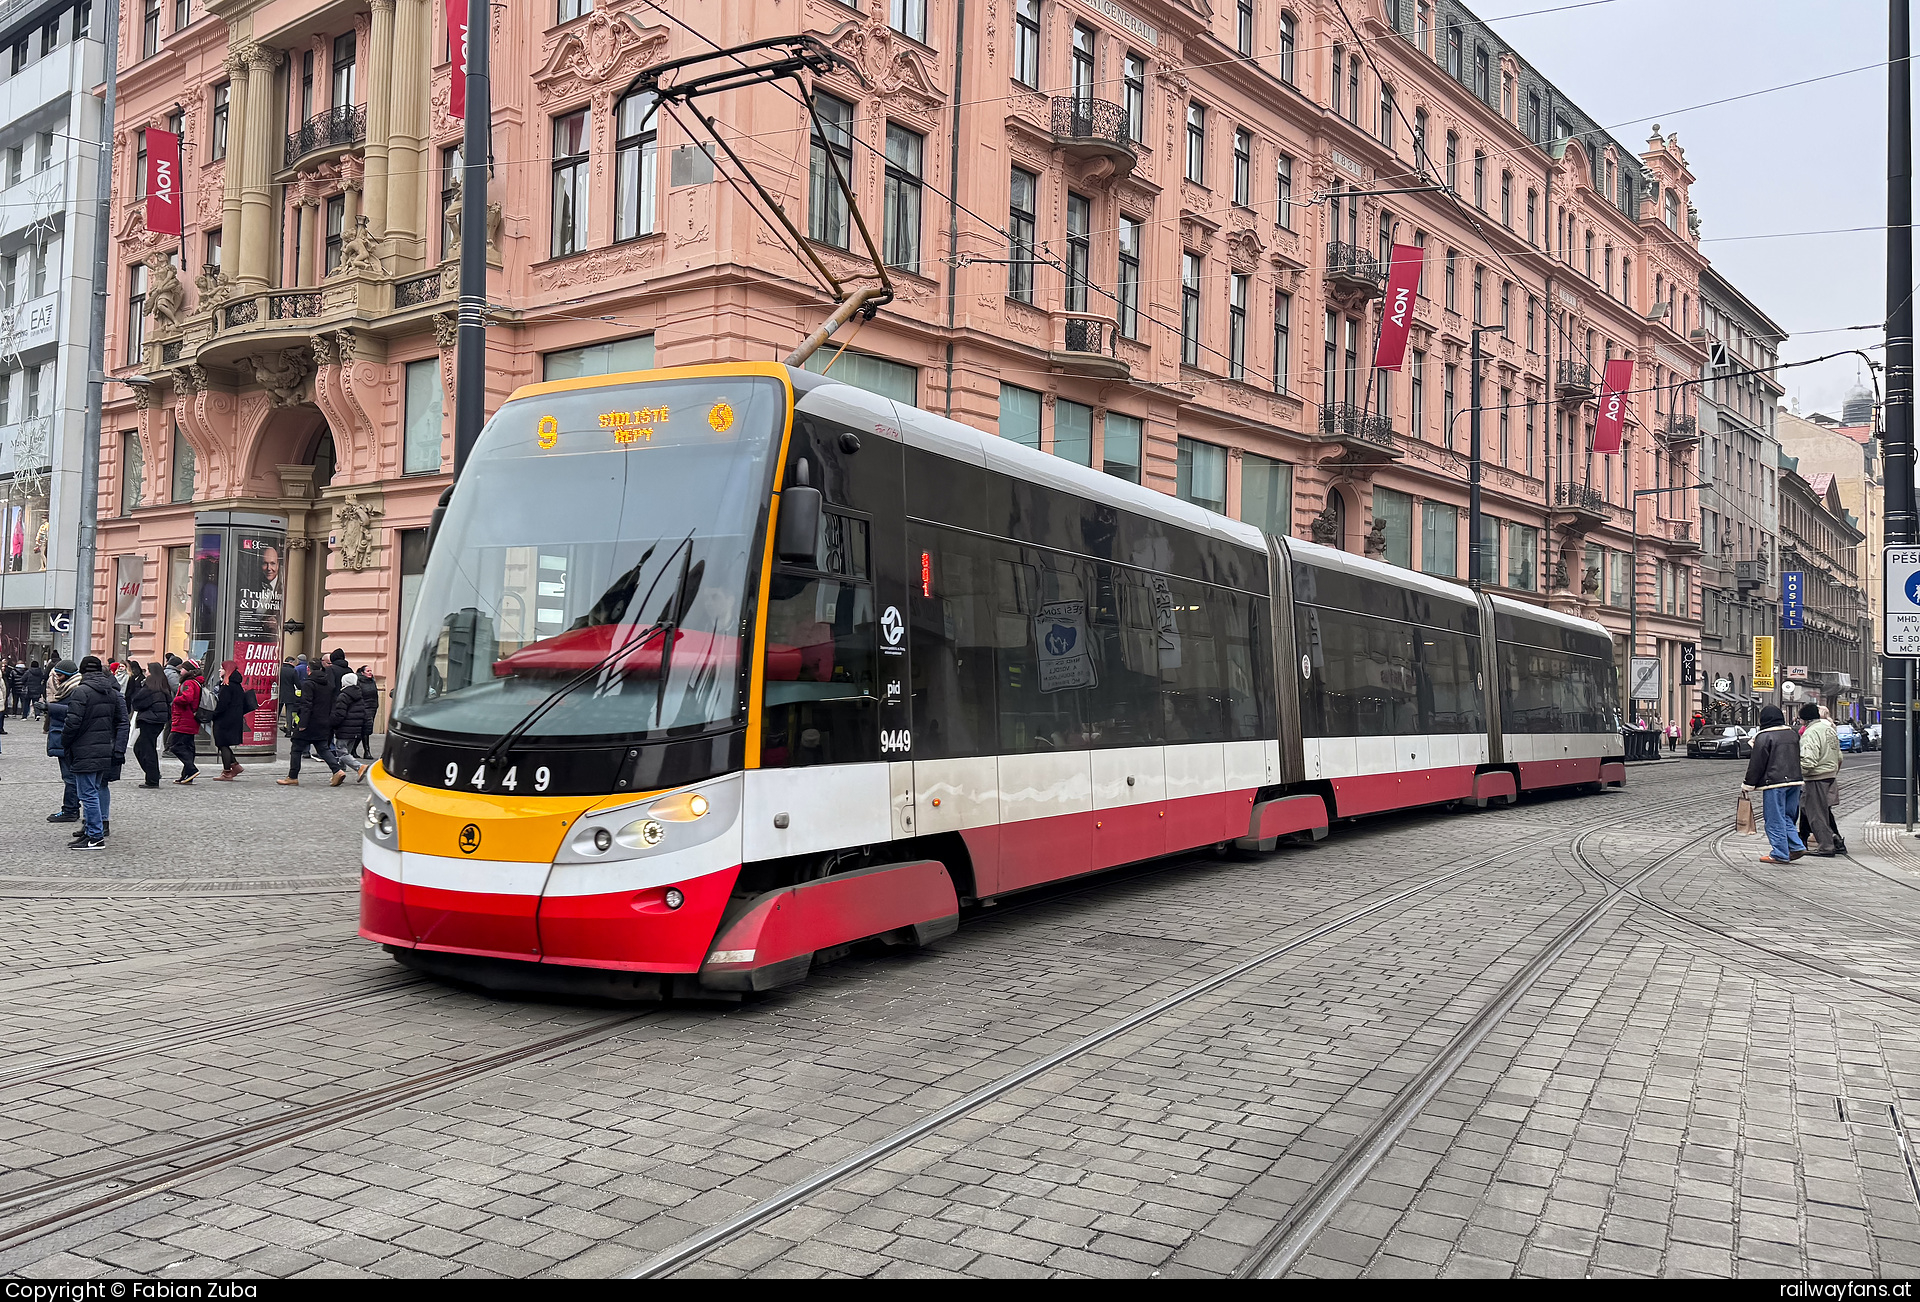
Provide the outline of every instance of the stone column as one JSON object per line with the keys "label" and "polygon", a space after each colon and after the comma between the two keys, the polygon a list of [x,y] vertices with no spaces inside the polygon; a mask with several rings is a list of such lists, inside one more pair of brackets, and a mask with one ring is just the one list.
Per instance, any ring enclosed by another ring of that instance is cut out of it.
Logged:
{"label": "stone column", "polygon": [[387,176],[385,232],[396,256],[415,266],[424,255],[421,223],[422,167],[426,164],[423,142],[427,139],[430,86],[430,53],[431,27],[427,0],[398,0],[391,65],[391,124],[386,162]]}
{"label": "stone column", "polygon": [[343,236],[353,231],[358,217],[363,208],[362,189],[363,181],[349,177],[343,183],[344,214],[343,219]]}
{"label": "stone column", "polygon": [[309,201],[303,196],[296,199],[291,208],[296,226],[295,285],[299,288],[308,288],[313,282],[313,224],[308,214]]}
{"label": "stone column", "polygon": [[365,210],[374,239],[383,239],[386,233],[389,141],[392,130],[390,103],[390,83],[393,67],[395,0],[372,0],[370,49],[367,70],[367,136],[364,156],[365,178]]}
{"label": "stone column", "polygon": [[223,172],[223,269],[230,277],[237,268],[238,253],[243,237],[243,221],[241,175],[245,153],[245,125],[247,120],[248,88],[248,70],[242,42],[230,38],[231,42],[224,64],[229,80],[228,151]]}
{"label": "stone column", "polygon": [[246,49],[249,74],[241,184],[242,231],[238,279],[249,288],[268,286],[275,225],[270,184],[273,156],[273,75],[281,56],[279,50],[251,43]]}

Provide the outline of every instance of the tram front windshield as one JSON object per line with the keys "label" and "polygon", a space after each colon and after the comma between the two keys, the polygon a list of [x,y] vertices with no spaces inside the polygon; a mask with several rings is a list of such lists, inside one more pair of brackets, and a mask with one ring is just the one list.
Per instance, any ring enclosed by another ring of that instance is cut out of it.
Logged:
{"label": "tram front windshield", "polygon": [[551,702],[524,730],[528,738],[568,741],[686,737],[734,723],[742,699],[740,643],[747,630],[754,541],[770,493],[770,469],[786,419],[786,388],[777,378],[751,376],[643,381],[511,401],[489,422],[464,470],[438,536],[404,634],[394,722],[415,732],[494,739]]}

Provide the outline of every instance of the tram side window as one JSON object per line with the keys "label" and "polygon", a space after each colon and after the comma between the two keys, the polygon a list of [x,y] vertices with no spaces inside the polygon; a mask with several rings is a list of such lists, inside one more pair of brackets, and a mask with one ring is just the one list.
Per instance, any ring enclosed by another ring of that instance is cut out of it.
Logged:
{"label": "tram side window", "polygon": [[[998,630],[991,575],[995,560],[993,544],[976,536],[914,524],[908,532],[910,552],[920,563],[920,579],[912,589],[910,634],[915,757],[928,760],[988,755],[997,751],[995,700],[995,640]],[[1019,627],[1014,635],[1024,642],[1026,629]]]}
{"label": "tram side window", "polygon": [[1536,734],[1602,732],[1617,726],[1617,711],[1613,697],[1611,661],[1519,644],[1503,643],[1500,650],[1502,728],[1504,732]]}
{"label": "tram side window", "polygon": [[1303,734],[1328,737],[1470,733],[1485,730],[1485,717],[1476,680],[1477,640],[1460,633],[1303,603],[1295,608],[1296,636],[1312,672],[1301,691]]}
{"label": "tram side window", "polygon": [[762,763],[770,768],[879,760],[877,615],[872,587],[867,581],[867,522],[833,512],[825,512],[816,559],[822,574],[784,565],[773,574],[769,584]]}
{"label": "tram side window", "polygon": [[1083,575],[1088,566],[1072,557],[1003,543],[995,546],[993,573],[997,707],[1000,719],[1000,746],[1003,753],[1028,753],[1085,749],[1097,744],[1089,718],[1099,682],[1087,626],[1088,591]]}

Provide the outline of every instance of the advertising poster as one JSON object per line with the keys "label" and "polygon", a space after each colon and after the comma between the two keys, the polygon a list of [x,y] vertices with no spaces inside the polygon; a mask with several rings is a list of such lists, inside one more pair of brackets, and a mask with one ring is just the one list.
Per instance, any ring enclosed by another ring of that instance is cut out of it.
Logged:
{"label": "advertising poster", "polygon": [[285,549],[285,530],[262,528],[237,528],[234,532],[235,546],[232,575],[235,592],[233,659],[238,662],[245,687],[255,693],[259,707],[247,716],[243,745],[272,746],[276,739],[276,700],[281,654],[281,626],[284,596],[283,560]]}
{"label": "advertising poster", "polygon": [[1044,604],[1034,620],[1035,639],[1039,649],[1039,691],[1044,692],[1097,687],[1097,673],[1087,635],[1084,601],[1058,601]]}
{"label": "advertising poster", "polygon": [[221,530],[197,530],[192,560],[191,597],[191,638],[187,655],[206,670],[210,654],[219,642],[220,574],[224,535]]}

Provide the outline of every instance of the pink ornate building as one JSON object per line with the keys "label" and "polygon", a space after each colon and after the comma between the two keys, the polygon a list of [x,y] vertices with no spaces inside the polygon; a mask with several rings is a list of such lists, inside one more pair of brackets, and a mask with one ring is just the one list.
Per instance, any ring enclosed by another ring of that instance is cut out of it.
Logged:
{"label": "pink ornate building", "polygon": [[[778,87],[737,91],[702,104],[836,278],[872,277],[859,232],[830,186],[837,162],[889,263],[897,296],[871,322],[846,328],[813,366],[1289,534],[1465,579],[1469,337],[1475,321],[1493,325],[1482,391],[1489,584],[1605,621],[1625,638],[1636,590],[1640,652],[1667,658],[1662,717],[1679,714],[1674,646],[1697,631],[1695,495],[1628,496],[1692,479],[1692,395],[1659,387],[1699,373],[1698,251],[1681,148],[1656,133],[1639,155],[1601,131],[1525,60],[1452,0],[1346,1],[1272,0],[1102,0],[533,0],[496,9],[489,407],[526,381],[597,371],[783,355],[830,310],[818,276],[749,203],[743,176],[688,115],[623,95],[641,67],[750,39],[812,30],[847,61],[814,85],[823,128],[811,140],[802,103]],[[184,30],[122,34],[111,374],[151,383],[109,389],[99,555],[103,605],[119,555],[146,559],[143,621],[114,635],[136,655],[187,649],[195,514],[228,511],[285,519],[288,652],[341,646],[384,676],[451,459],[453,153],[443,8],[426,0],[211,0]],[[187,285],[165,288],[174,241],[145,233],[134,194],[140,134],[178,114],[188,137]],[[1407,370],[1370,377],[1384,248],[1395,239],[1427,250]],[[1588,455],[1600,367],[1621,354],[1637,360],[1624,457]]]}

